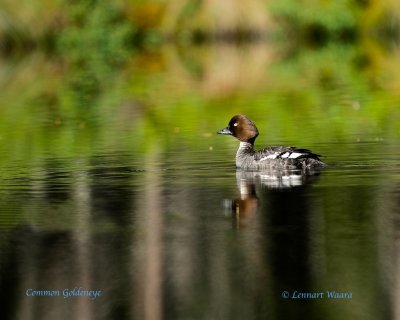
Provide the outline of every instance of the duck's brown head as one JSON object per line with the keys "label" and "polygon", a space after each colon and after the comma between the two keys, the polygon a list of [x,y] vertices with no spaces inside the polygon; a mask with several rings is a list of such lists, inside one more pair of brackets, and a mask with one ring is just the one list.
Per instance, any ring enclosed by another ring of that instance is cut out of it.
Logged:
{"label": "duck's brown head", "polygon": [[255,140],[259,133],[256,127],[252,121],[243,115],[234,115],[231,119],[227,127],[218,131],[217,134],[231,135],[243,142],[247,142],[253,144]]}

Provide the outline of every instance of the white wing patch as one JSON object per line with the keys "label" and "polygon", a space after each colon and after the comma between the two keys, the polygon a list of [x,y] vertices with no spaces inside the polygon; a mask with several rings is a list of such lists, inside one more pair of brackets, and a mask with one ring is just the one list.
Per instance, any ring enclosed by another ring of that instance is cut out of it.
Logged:
{"label": "white wing patch", "polygon": [[264,157],[259,160],[260,161],[278,159],[284,159],[288,158],[291,159],[295,159],[303,155],[303,153],[293,152],[286,152],[282,154],[279,152],[274,152],[274,153]]}
{"label": "white wing patch", "polygon": [[299,153],[293,152],[295,153],[291,153],[289,157],[290,158],[297,158],[301,156],[302,154],[303,153]]}
{"label": "white wing patch", "polygon": [[279,153],[275,152],[276,153],[267,156],[260,159],[259,161],[269,160],[272,159],[276,159],[279,155]]}

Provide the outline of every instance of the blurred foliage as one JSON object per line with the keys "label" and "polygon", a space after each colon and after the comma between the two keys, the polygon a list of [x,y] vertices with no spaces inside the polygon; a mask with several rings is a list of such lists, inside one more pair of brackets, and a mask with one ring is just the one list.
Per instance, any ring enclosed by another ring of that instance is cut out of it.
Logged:
{"label": "blurred foliage", "polygon": [[331,1],[315,1],[305,0],[299,1],[285,0],[271,3],[270,7],[274,15],[281,24],[284,32],[289,31],[289,35],[295,39],[299,37],[307,37],[311,40],[319,42],[324,41],[330,36],[338,37],[342,37],[349,33],[354,32],[357,27],[357,23],[354,6],[351,6],[351,1],[347,0]]}
{"label": "blurred foliage", "polygon": [[[37,46],[51,50],[59,42],[77,46],[85,44],[93,45],[98,44],[99,34],[103,33],[108,48],[122,46],[112,50],[125,50],[127,46],[157,45],[172,39],[180,43],[207,38],[234,41],[246,39],[250,41],[268,36],[288,37],[293,41],[312,41],[321,42],[331,38],[352,39],[356,36],[376,34],[398,38],[400,25],[400,6],[396,0],[377,1],[349,0],[303,0],[299,1],[291,0],[276,1],[260,0],[249,0],[244,3],[238,0],[228,1],[203,2],[196,0],[183,1],[145,0],[130,2],[120,0],[109,2],[83,0],[65,1],[41,1],[35,0],[18,2],[5,0],[0,5],[0,50],[4,53],[16,51],[26,52],[28,47]],[[63,55],[69,51],[61,51]],[[127,32],[130,36],[125,38]],[[121,57],[118,53],[116,59]]]}
{"label": "blurred foliage", "polygon": [[120,10],[107,2],[88,0],[86,1],[77,1],[73,4],[69,1],[66,2],[65,9],[69,10],[70,14],[67,26],[60,36],[58,42],[58,48],[68,68],[71,93],[77,95],[74,99],[76,104],[84,106],[93,105],[94,101],[99,94],[109,86],[115,76],[114,71],[118,70],[118,66],[129,57],[128,42],[133,33],[132,27],[122,18]]}

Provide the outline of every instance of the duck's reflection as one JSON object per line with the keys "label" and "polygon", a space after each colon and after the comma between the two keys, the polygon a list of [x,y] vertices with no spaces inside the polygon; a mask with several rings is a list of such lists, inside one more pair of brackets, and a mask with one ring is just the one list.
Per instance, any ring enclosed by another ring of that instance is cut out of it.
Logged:
{"label": "duck's reflection", "polygon": [[228,202],[231,206],[233,217],[238,225],[239,226],[246,225],[256,214],[258,207],[258,198],[256,190],[260,189],[281,190],[289,190],[292,188],[297,188],[308,185],[317,179],[321,171],[314,171],[305,173],[299,170],[276,170],[257,172],[238,170],[237,169],[236,174],[237,185],[241,197]]}

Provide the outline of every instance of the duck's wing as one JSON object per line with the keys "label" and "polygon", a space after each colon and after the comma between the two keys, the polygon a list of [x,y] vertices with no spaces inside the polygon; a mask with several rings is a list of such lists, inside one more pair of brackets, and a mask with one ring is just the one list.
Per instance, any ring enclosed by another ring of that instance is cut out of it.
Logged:
{"label": "duck's wing", "polygon": [[262,150],[256,152],[255,156],[255,160],[261,161],[265,160],[282,159],[306,159],[304,158],[319,160],[320,155],[316,154],[311,151],[307,149],[299,148],[295,147],[273,146],[274,147],[269,147]]}

